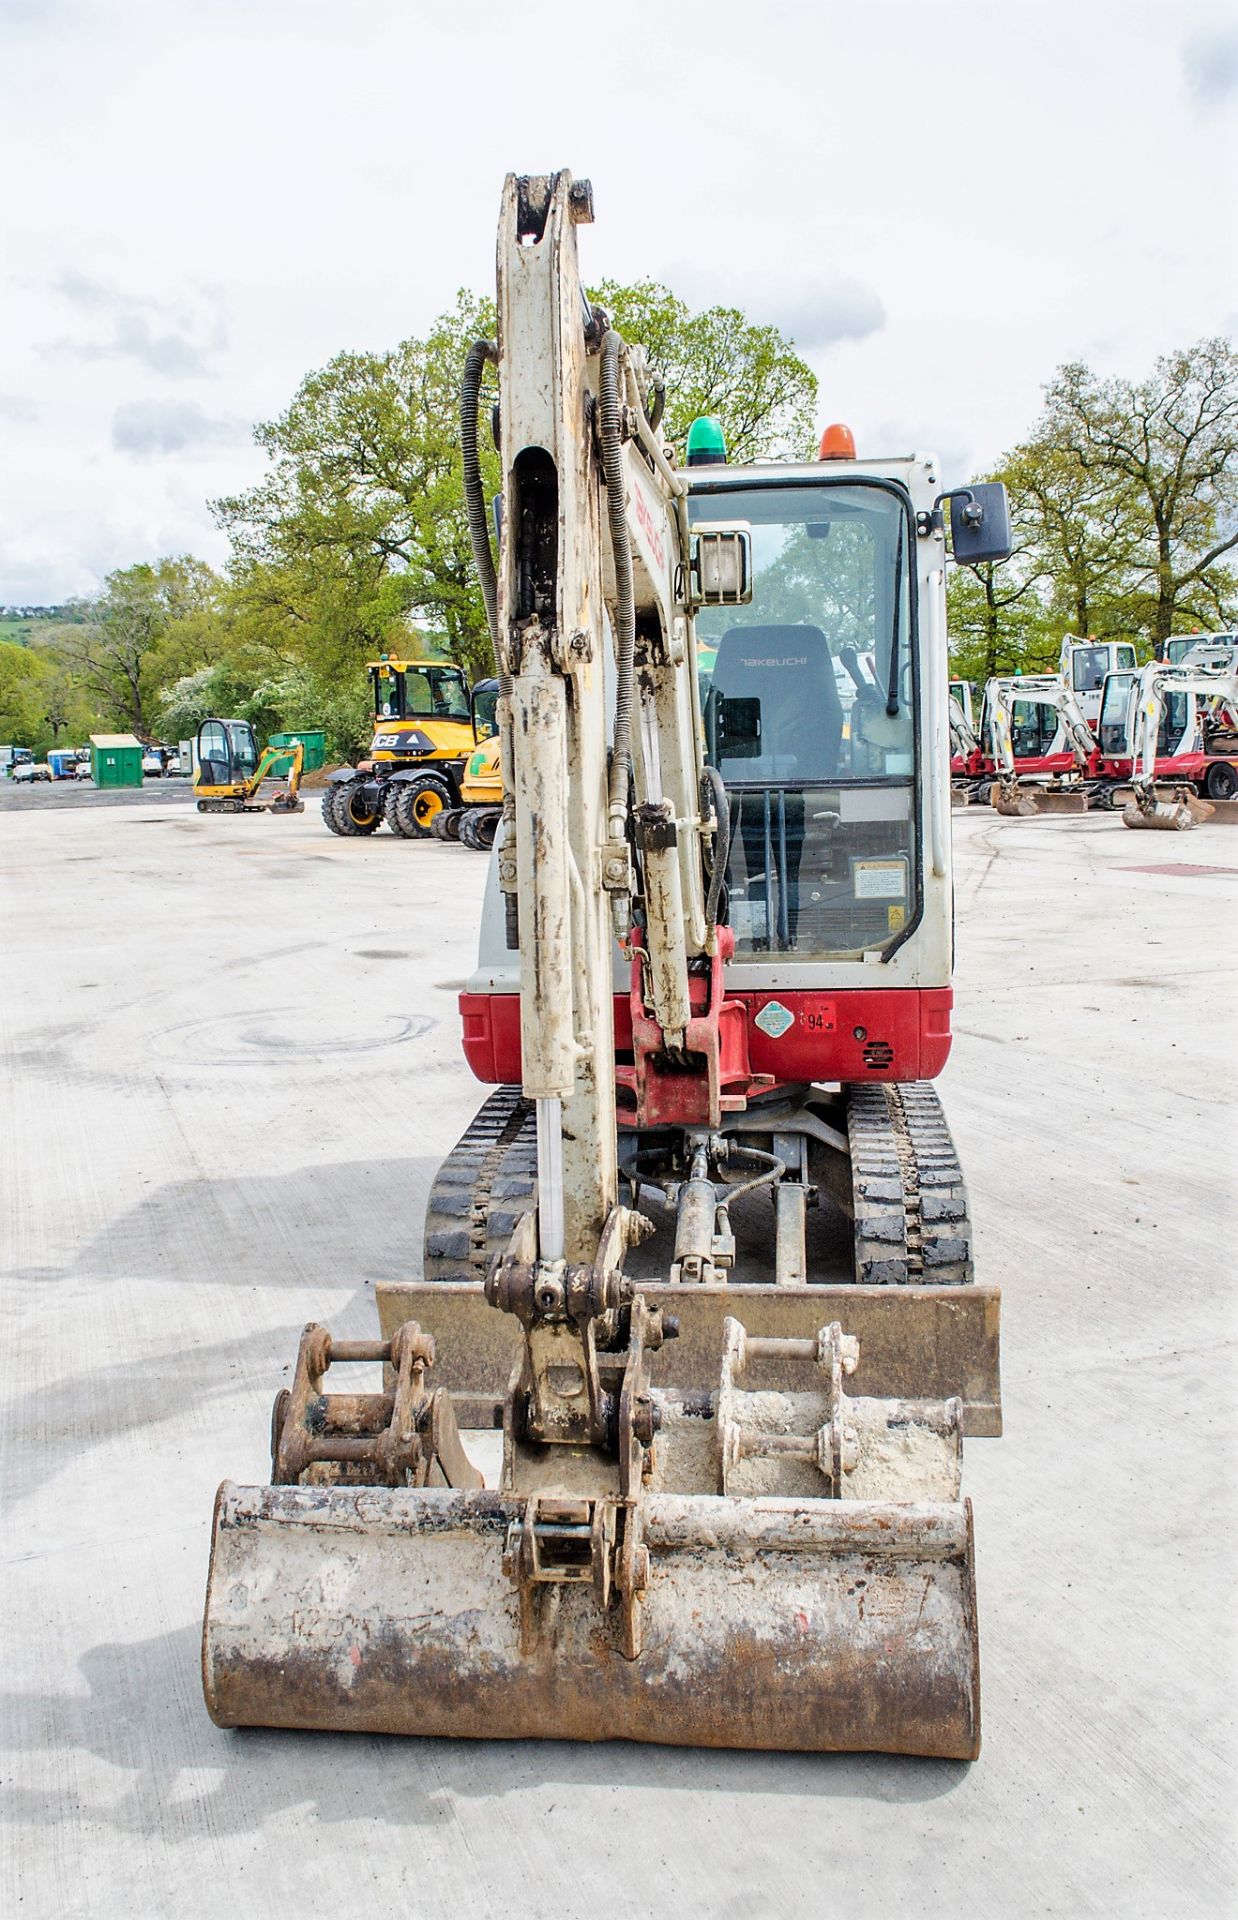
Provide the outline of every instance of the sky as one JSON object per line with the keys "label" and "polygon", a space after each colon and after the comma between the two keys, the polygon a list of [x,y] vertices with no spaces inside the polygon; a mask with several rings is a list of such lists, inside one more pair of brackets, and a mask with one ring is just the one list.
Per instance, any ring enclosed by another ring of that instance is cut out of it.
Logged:
{"label": "sky", "polygon": [[503,176],[566,167],[593,180],[596,221],[581,237],[587,278],[662,279],[697,307],[724,300],[790,334],[821,380],[820,422],[847,421],[863,456],[935,450],[951,483],[982,470],[1028,431],[1056,366],[1080,358],[1102,374],[1141,378],[1160,354],[1238,325],[1238,7],[1209,0],[934,0],[627,1],[617,9],[450,0],[0,0],[0,604],[49,604],[94,591],[110,569],[187,551],[222,566],[228,553],[207,501],[256,482],[265,468],[251,429],[282,412],[304,376],[343,349],[382,349],[424,329],[462,287],[489,289]]}

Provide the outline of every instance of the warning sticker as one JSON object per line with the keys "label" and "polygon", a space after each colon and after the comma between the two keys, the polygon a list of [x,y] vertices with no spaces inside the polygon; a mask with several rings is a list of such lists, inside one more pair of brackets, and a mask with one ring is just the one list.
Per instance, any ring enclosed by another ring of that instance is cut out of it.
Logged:
{"label": "warning sticker", "polygon": [[901,905],[891,905],[887,910],[888,929],[892,932],[898,931],[903,928],[906,918],[906,909]]}
{"label": "warning sticker", "polygon": [[856,861],[853,870],[854,897],[861,899],[903,899],[907,893],[907,867],[903,858],[883,861]]}

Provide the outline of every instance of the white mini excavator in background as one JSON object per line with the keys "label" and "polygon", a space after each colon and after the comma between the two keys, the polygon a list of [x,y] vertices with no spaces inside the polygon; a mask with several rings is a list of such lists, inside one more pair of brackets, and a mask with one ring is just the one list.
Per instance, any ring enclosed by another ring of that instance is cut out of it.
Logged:
{"label": "white mini excavator in background", "polygon": [[[706,429],[678,469],[661,434],[661,385],[581,288],[576,236],[593,215],[589,183],[560,175],[507,179],[498,243],[498,341],[474,347],[465,374],[461,427],[473,544],[496,642],[504,796],[476,972],[461,1000],[466,1058],[494,1091],[433,1184],[422,1279],[379,1284],[380,1340],[347,1343],[308,1327],[291,1387],[275,1402],[272,1486],[219,1489],[202,1651],[207,1706],[217,1722],[504,1738],[532,1736],[975,1757],[980,1739],[972,1510],[960,1491],[963,1435],[999,1433],[998,1294],[974,1280],[965,1188],[932,1081],[949,1053],[952,952],[944,506],[959,559],[1000,558],[1010,543],[1004,491],[986,484],[945,496],[930,455],[861,462],[834,428],[818,463],[733,466]],[[497,367],[503,534],[497,577],[476,449],[482,379]],[[382,1392],[328,1392],[330,1367],[381,1360]],[[470,1432],[502,1430],[502,1472],[488,1489],[468,1455]],[[844,726],[837,664],[847,650],[870,661]],[[840,1226],[847,1257],[830,1268],[809,1212]]]}
{"label": "white mini excavator in background", "polygon": [[[1179,742],[1179,756],[1194,754],[1195,762],[1211,754],[1221,733],[1234,745],[1238,706],[1238,647],[1227,643],[1195,645],[1180,665],[1152,661],[1141,671],[1128,708],[1132,798],[1122,814],[1127,827],[1172,830],[1189,829],[1214,815],[1213,803],[1195,793],[1185,777],[1177,781],[1168,799],[1160,799],[1157,788],[1157,747],[1167,701],[1175,694],[1190,698],[1191,731],[1199,737],[1192,743]],[[1238,788],[1238,752],[1216,756],[1209,771],[1227,774],[1227,786],[1214,789],[1220,799],[1229,800]]]}

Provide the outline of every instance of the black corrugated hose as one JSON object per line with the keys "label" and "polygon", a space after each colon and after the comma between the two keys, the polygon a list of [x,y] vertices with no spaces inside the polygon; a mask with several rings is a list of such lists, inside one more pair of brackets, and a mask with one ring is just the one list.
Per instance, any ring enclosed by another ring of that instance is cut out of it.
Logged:
{"label": "black corrugated hose", "polygon": [[631,751],[631,728],[635,641],[635,611],[632,560],[627,528],[622,451],[622,406],[620,392],[620,357],[624,344],[620,335],[611,327],[603,339],[601,353],[599,415],[608,516],[616,582],[616,635],[617,673],[613,741],[608,798],[610,815],[626,814]]}
{"label": "black corrugated hose", "polygon": [[[499,659],[496,573],[488,526],[487,511],[478,450],[478,417],[482,377],[485,364],[498,364],[498,346],[489,340],[478,340],[469,348],[461,381],[460,412],[464,490],[471,545],[482,592],[500,680],[505,680]],[[501,689],[510,694],[510,684]]]}
{"label": "black corrugated hose", "polygon": [[729,856],[730,840],[729,802],[722,776],[716,767],[707,766],[703,769],[701,785],[701,801],[703,816],[714,819],[715,837],[710,867],[706,909],[707,926],[711,932],[718,924],[718,911]]}

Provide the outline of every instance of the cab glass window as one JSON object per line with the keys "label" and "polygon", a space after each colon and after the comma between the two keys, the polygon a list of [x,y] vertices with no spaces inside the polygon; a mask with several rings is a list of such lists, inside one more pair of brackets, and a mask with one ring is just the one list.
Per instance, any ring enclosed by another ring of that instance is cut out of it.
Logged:
{"label": "cab glass window", "polygon": [[1127,740],[1128,713],[1134,680],[1133,673],[1111,673],[1106,677],[1099,720],[1099,742],[1102,753],[1108,756],[1124,756],[1129,750]]}
{"label": "cab glass window", "polygon": [[403,693],[402,689],[403,675],[390,666],[384,665],[372,670],[375,690],[375,714],[378,719],[397,719],[403,716]]}
{"label": "cab glass window", "polygon": [[256,770],[258,758],[256,741],[252,727],[245,723],[230,723],[227,730],[230,739],[234,778],[249,779]]}
{"label": "cab glass window", "polygon": [[1046,702],[1014,699],[1011,705],[1011,734],[1012,748],[1016,759],[1041,757],[1049,753],[1059,725],[1057,710]]}
{"label": "cab glass window", "polygon": [[459,670],[428,666],[406,668],[404,676],[404,718],[470,720],[468,696],[463,677]]}
{"label": "cab glass window", "polygon": [[[1108,651],[1104,646],[1075,648],[1072,655],[1072,684],[1075,692],[1089,692],[1101,689],[1109,666]],[[1134,665],[1133,654],[1128,664]]]}
{"label": "cab glass window", "polygon": [[744,520],[752,529],[754,594],[749,606],[703,609],[695,620],[707,757],[723,774],[731,800],[731,840],[727,874],[728,913],[739,958],[772,952],[789,961],[851,956],[895,943],[913,916],[918,896],[914,801],[916,669],[910,607],[912,546],[903,498],[877,485],[835,484],[699,487],[690,498],[690,516],[698,522]]}

